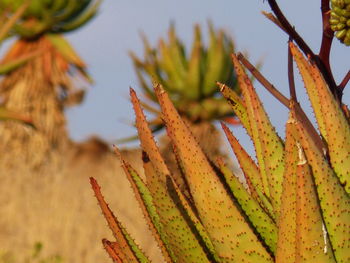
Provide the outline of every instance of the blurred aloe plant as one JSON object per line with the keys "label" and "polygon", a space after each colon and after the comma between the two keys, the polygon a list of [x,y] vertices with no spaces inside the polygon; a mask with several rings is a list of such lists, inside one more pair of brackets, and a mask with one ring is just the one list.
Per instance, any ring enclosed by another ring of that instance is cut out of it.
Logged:
{"label": "blurred aloe plant", "polygon": [[[0,29],[0,45],[1,45],[3,41],[12,29],[14,25],[21,17],[29,5],[29,4],[28,0],[27,2],[23,3],[9,19],[8,15],[8,11],[4,10],[1,12],[0,17],[0,24],[2,25]],[[21,122],[32,125],[32,122],[30,118],[21,114],[7,110],[4,106],[0,105],[0,120],[12,120]],[[5,67],[0,67],[0,73],[7,70],[3,68]],[[16,62],[21,63],[21,60]],[[22,59],[23,63],[26,61]]]}
{"label": "blurred aloe plant", "polygon": [[65,147],[69,142],[65,124],[64,109],[68,106],[80,103],[84,96],[84,90],[76,85],[79,80],[91,81],[86,71],[86,65],[62,35],[85,25],[96,13],[102,0],[85,0],[81,1],[65,0],[0,0],[0,12],[6,13],[7,17],[12,20],[24,4],[26,7],[19,18],[15,20],[11,28],[4,34],[5,38],[18,37],[0,63],[0,74],[5,75],[0,84],[0,94],[4,107],[11,112],[19,112],[30,118],[36,127],[36,131],[28,129],[17,123],[9,122],[0,125],[1,143],[0,148],[14,150],[13,154],[8,152],[7,156],[23,156],[26,162],[34,159],[26,149],[34,147],[38,150],[36,165],[40,164],[40,160],[49,156],[50,150]]}
{"label": "blurred aloe plant", "polygon": [[[143,153],[145,179],[141,178],[116,148],[116,152],[143,211],[147,222],[154,235],[163,254],[165,262],[272,262],[283,263],[309,262],[350,263],[350,121],[347,108],[341,101],[332,81],[328,82],[330,73],[324,65],[325,59],[314,62],[315,55],[311,52],[307,58],[300,52],[308,49],[307,45],[299,39],[294,39],[288,21],[281,19],[281,12],[275,0],[267,0],[276,16],[269,16],[276,22],[299,44],[300,49],[290,40],[288,48],[288,72],[290,87],[290,99],[286,97],[276,89],[240,54],[231,56],[242,94],[238,93],[224,84],[218,83],[220,89],[255,145],[256,161],[250,156],[227,126],[222,126],[242,169],[247,187],[241,183],[220,158],[215,162],[209,161],[171,101],[171,97],[159,83],[154,85],[155,95],[160,105],[168,135],[173,143],[175,153],[187,182],[189,197],[180,190],[160,153],[142,109],[142,105],[132,88],[130,92],[136,118],[136,124]],[[115,241],[103,240],[104,247],[115,262],[151,262],[145,255],[107,205],[96,180],[91,177],[91,184],[103,213],[115,237]],[[244,67],[248,69],[289,111],[284,141],[275,131]],[[318,131],[311,123],[298,103],[294,84],[293,57],[301,75],[317,121]]]}
{"label": "blurred aloe plant", "polygon": [[132,51],[130,54],[134,64],[137,76],[141,85],[144,94],[149,101],[143,103],[145,109],[151,113],[155,114],[155,118],[149,122],[153,131],[163,128],[159,110],[152,107],[152,102],[157,103],[156,96],[153,91],[152,85],[152,81],[162,84],[164,88],[168,93],[181,116],[187,119],[192,123],[201,122],[208,122],[225,118],[233,115],[229,107],[221,96],[218,96],[218,92],[215,82],[220,81],[230,84],[234,90],[239,91],[236,78],[230,59],[230,55],[234,50],[234,42],[230,35],[223,30],[215,30],[211,22],[208,25],[209,45],[206,47],[202,39],[202,33],[199,25],[195,25],[194,30],[194,38],[190,52],[186,48],[176,34],[174,25],[172,24],[168,32],[168,40],[160,39],[157,48],[152,48],[145,36],[143,36],[144,48],[144,58],[140,59]]}
{"label": "blurred aloe plant", "polygon": [[[214,121],[221,120],[234,124],[238,123],[234,114],[225,100],[219,93],[215,83],[221,81],[229,84],[236,92],[240,94],[238,82],[229,56],[234,50],[235,46],[232,37],[223,29],[215,29],[212,23],[208,21],[208,46],[203,40],[201,28],[198,24],[194,26],[193,40],[191,49],[187,50],[184,43],[180,40],[176,33],[174,23],[170,27],[168,33],[168,39],[160,39],[156,48],[152,47],[145,36],[142,36],[144,45],[144,58],[140,59],[132,52],[130,53],[143,94],[146,99],[142,103],[146,110],[153,116],[149,123],[151,130],[155,132],[164,128],[164,123],[161,118],[161,114],[156,97],[152,87],[152,81],[162,84],[164,88],[168,93],[176,108],[191,130],[210,160],[214,160],[218,155],[222,155],[221,135],[214,125]],[[179,170],[176,174],[177,166],[177,161],[173,153],[173,145],[167,137],[163,136],[161,140],[161,151],[167,165],[173,172],[175,178],[181,189],[184,181]],[[120,142],[138,138],[133,136],[120,141]],[[208,135],[212,137],[214,142],[207,140]]]}

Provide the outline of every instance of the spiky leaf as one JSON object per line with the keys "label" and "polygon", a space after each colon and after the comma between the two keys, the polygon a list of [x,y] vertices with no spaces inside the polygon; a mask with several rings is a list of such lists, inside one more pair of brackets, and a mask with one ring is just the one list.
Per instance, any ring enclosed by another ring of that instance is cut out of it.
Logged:
{"label": "spiky leaf", "polygon": [[155,90],[160,103],[169,136],[178,149],[181,158],[183,162],[187,180],[189,184],[192,196],[202,222],[207,231],[222,262],[242,261],[243,259],[247,262],[272,262],[272,259],[265,249],[258,240],[254,233],[236,207],[210,165],[197,143],[171,103],[168,96],[160,86],[156,86]]}

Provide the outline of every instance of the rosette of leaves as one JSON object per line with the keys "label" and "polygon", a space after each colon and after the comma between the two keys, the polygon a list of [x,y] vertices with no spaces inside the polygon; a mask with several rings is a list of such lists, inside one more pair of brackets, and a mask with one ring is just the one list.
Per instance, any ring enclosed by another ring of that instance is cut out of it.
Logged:
{"label": "rosette of leaves", "polygon": [[25,39],[34,38],[34,39],[43,34],[52,33],[65,33],[79,28],[87,22],[95,15],[102,0],[83,0],[79,1],[67,0],[0,0],[0,9],[10,12],[16,12],[24,3],[28,2],[29,4],[20,19],[15,24],[13,28],[9,33],[9,35],[15,35]]}
{"label": "rosette of leaves", "polygon": [[[132,89],[131,97],[136,117],[136,123],[142,148],[144,169],[146,178],[142,179],[132,167],[116,149],[126,175],[130,182],[148,223],[163,253],[164,262],[276,262],[280,263],[313,262],[345,263],[350,261],[350,121],[337,101],[316,65],[309,59],[305,58],[294,44],[290,43],[290,51],[299,69],[318,124],[318,133],[309,121],[294,96],[289,99],[282,97],[290,111],[284,140],[276,133],[254,88],[241,63],[242,55],[233,55],[233,62],[242,93],[240,97],[234,90],[223,84],[219,84],[220,90],[240,120],[254,144],[256,160],[248,154],[231,131],[223,124],[222,126],[243,171],[247,188],[243,185],[221,159],[210,163],[172,103],[170,97],[160,84],[155,84],[155,94],[160,104],[168,135],[174,144],[174,150],[185,177],[190,197],[186,197],[177,185],[161,155],[143,112],[141,103]],[[103,213],[115,237],[114,241],[103,240],[104,247],[115,262],[150,262],[105,202],[97,182],[91,177],[91,183]]]}
{"label": "rosette of leaves", "polygon": [[174,25],[171,25],[168,34],[168,40],[160,39],[157,48],[152,48],[147,39],[143,36],[144,48],[144,58],[141,59],[131,52],[130,55],[133,61],[136,73],[147,101],[143,102],[146,110],[155,115],[154,119],[150,120],[152,130],[158,130],[163,127],[163,123],[160,118],[160,111],[152,105],[152,102],[157,104],[157,99],[152,87],[152,81],[160,83],[168,93],[180,115],[187,119],[190,123],[209,122],[231,116],[233,116],[232,112],[219,94],[215,82],[219,81],[230,83],[233,89],[238,91],[238,87],[235,75],[230,60],[230,54],[234,49],[234,43],[231,37],[223,30],[215,30],[212,23],[208,22],[209,43],[207,47],[202,39],[202,33],[199,25],[195,25],[194,30],[194,38],[191,50],[186,50],[185,46],[177,36]]}
{"label": "rosette of leaves", "polygon": [[[14,160],[11,156],[24,156],[24,163],[33,161],[37,165],[48,156],[51,149],[59,149],[65,146],[69,141],[65,126],[64,108],[80,103],[84,96],[83,84],[92,81],[86,71],[86,65],[73,48],[65,39],[62,34],[76,29],[84,25],[94,17],[102,0],[85,0],[81,1],[65,0],[33,0],[29,1],[23,0],[1,0],[0,5],[0,12],[6,12],[7,18],[12,19],[21,6],[27,4],[26,8],[8,31],[6,37],[18,37],[0,63],[0,72],[4,77],[0,85],[0,95],[7,110],[23,114],[32,120],[37,130],[29,129],[18,123],[10,122],[3,123],[0,127],[1,141],[0,149],[10,149],[13,154],[7,151],[9,159]],[[31,156],[30,152],[25,149],[37,148],[37,160]]]}
{"label": "rosette of leaves", "polygon": [[335,32],[335,36],[343,43],[348,46],[350,45],[350,1],[348,0],[331,0],[331,11],[330,18],[329,22],[331,26],[331,29]]}

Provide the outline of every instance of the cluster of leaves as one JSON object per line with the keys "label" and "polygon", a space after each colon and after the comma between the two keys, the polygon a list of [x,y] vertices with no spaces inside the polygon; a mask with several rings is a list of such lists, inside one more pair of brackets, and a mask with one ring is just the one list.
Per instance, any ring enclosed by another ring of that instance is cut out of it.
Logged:
{"label": "cluster of leaves", "polygon": [[[225,85],[221,84],[221,91],[230,103],[254,142],[258,163],[256,164],[225,125],[222,126],[244,172],[248,190],[243,186],[220,159],[216,164],[210,164],[176,111],[165,91],[159,86],[155,87],[169,136],[174,144],[175,151],[186,178],[191,196],[189,200],[179,191],[162,159],[142,111],[135,93],[131,91],[132,100],[137,118],[136,122],[142,147],[146,181],[142,180],[133,168],[120,156],[123,166],[159,243],[167,262],[296,262],[301,259],[305,262],[346,262],[350,260],[348,252],[350,247],[350,190],[349,186],[350,164],[350,128],[348,120],[334,98],[317,68],[305,59],[292,43],[291,50],[301,72],[319,124],[320,131],[327,144],[321,144],[314,137],[296,101],[290,100],[290,117],[286,125],[286,139],[284,143],[274,130],[251,83],[237,57],[232,56],[242,91],[243,99]],[[96,181],[92,179],[92,185],[103,212],[116,238],[116,242],[103,241],[107,250],[116,262],[148,262],[146,257],[132,240],[120,223],[114,216],[103,199]]]}
{"label": "cluster of leaves", "polygon": [[0,10],[5,10],[11,14],[15,12],[23,5],[27,5],[27,7],[20,18],[16,22],[13,27],[9,32],[9,36],[14,35],[19,35],[23,38],[35,38],[44,33],[62,33],[74,30],[80,27],[90,20],[95,15],[102,0],[83,0],[79,1],[65,0],[0,0]]}
{"label": "cluster of leaves", "polygon": [[222,29],[216,30],[211,22],[208,22],[208,28],[209,42],[207,46],[202,38],[202,31],[199,25],[195,25],[194,30],[194,39],[192,45],[191,50],[187,50],[184,44],[178,37],[175,31],[175,26],[171,24],[168,34],[168,39],[160,39],[157,48],[152,48],[146,37],[143,35],[144,49],[144,58],[139,58],[132,52],[130,53],[140,85],[147,100],[143,102],[145,109],[156,116],[149,122],[153,131],[162,129],[165,126],[161,120],[161,114],[159,110],[152,105],[157,103],[157,99],[152,87],[152,82],[160,83],[170,96],[176,108],[183,117],[188,119],[192,123],[205,121],[204,122],[232,117],[232,112],[227,104],[219,94],[215,82],[219,80],[228,84],[239,93],[237,81],[230,59],[230,54],[234,49],[234,42],[230,35]]}
{"label": "cluster of leaves", "polygon": [[[275,262],[279,263],[314,262],[350,262],[350,121],[348,108],[341,103],[342,92],[349,78],[349,73],[339,85],[335,84],[329,64],[329,55],[332,35],[325,34],[330,30],[329,24],[324,29],[320,54],[315,55],[286,19],[274,0],[268,0],[274,14],[266,15],[290,36],[288,67],[290,98],[286,97],[277,90],[240,54],[231,56],[242,92],[241,96],[224,84],[218,83],[222,94],[227,100],[254,143],[257,163],[244,149],[226,126],[222,126],[243,171],[247,188],[242,184],[221,159],[214,163],[210,162],[202,151],[161,85],[155,84],[154,89],[169,136],[173,144],[179,166],[183,173],[190,196],[185,196],[180,190],[160,154],[135,92],[131,89],[131,97],[136,117],[136,124],[143,153],[143,162],[146,179],[144,181],[115,148],[125,172],[133,188],[149,226],[153,232],[166,262]],[[115,241],[103,240],[104,247],[115,262],[150,262],[109,208],[102,195],[98,183],[91,177],[91,184],[103,213],[115,237]],[[289,109],[289,118],[286,124],[286,137],[283,141],[275,131],[250,80],[245,71],[243,65],[284,105]],[[294,84],[293,57],[300,72],[317,121],[318,131],[311,123],[298,102]],[[322,0],[322,15],[329,18],[329,4]],[[306,60],[300,50],[308,56]]]}

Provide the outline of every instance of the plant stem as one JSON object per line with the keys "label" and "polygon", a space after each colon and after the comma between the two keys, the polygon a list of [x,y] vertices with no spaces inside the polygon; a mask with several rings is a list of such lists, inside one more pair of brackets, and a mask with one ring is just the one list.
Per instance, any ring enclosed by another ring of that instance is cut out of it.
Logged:
{"label": "plant stem", "polygon": [[[290,47],[288,44],[288,79],[289,83],[290,97],[292,100],[297,101],[297,98],[295,85],[294,76],[293,63],[293,59]],[[290,38],[289,42],[293,41]]]}
{"label": "plant stem", "polygon": [[251,73],[270,93],[279,101],[285,106],[289,109],[289,99],[286,97],[271,84],[250,62],[246,59],[242,53],[238,53],[237,56],[239,60]]}
{"label": "plant stem", "polygon": [[348,82],[349,82],[350,78],[350,69],[345,76],[342,81],[339,85],[338,88],[343,92],[344,89]]}
{"label": "plant stem", "polygon": [[237,57],[239,60],[251,73],[262,85],[265,88],[279,101],[285,106],[289,109],[291,109],[291,101],[294,101],[294,109],[298,120],[304,124],[306,129],[315,143],[315,144],[319,149],[322,153],[325,147],[323,142],[317,131],[297,101],[292,96],[291,100],[286,97],[271,84],[241,53],[237,53]]}
{"label": "plant stem", "polygon": [[[327,34],[330,33],[323,28],[324,41],[323,48],[321,47],[321,51],[322,57],[315,54],[295,29],[289,22],[279,7],[275,0],[267,0],[273,12],[285,30],[285,31],[293,41],[297,42],[296,43],[306,56],[307,56],[315,63],[322,74],[330,89],[333,94],[340,103],[342,95],[338,88],[336,84],[332,73],[329,66],[329,51],[331,46],[331,42]],[[322,8],[322,12],[324,23],[327,23],[327,14],[329,10],[329,5],[328,0],[321,0]]]}

